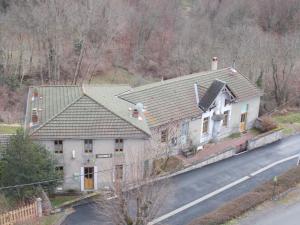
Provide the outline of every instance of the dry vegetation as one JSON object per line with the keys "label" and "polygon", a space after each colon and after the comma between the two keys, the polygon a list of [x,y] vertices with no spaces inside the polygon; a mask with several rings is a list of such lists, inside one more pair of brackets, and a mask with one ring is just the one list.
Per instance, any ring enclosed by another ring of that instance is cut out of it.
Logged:
{"label": "dry vegetation", "polygon": [[[297,75],[300,56],[300,2],[296,0],[174,0],[138,0],[121,1],[117,0],[66,0],[62,1],[46,0],[0,0],[0,111],[2,120],[9,122],[21,119],[24,101],[26,86],[33,84],[78,84],[82,82],[115,82],[128,81],[125,74],[135,74],[131,84],[140,85],[148,80],[174,77],[209,69],[211,56],[219,56],[220,67],[234,66],[252,81],[262,87],[265,93],[262,110],[267,111],[299,94],[299,81]],[[118,67],[125,73],[117,75],[113,71]]]}
{"label": "dry vegetation", "polygon": [[[240,216],[247,211],[268,200],[272,199],[274,191],[274,181],[269,181],[260,186],[252,191],[222,206],[216,210],[202,217],[191,222],[190,225],[215,225],[224,224],[229,221]],[[278,177],[278,182],[275,189],[275,194],[278,195],[284,192],[300,183],[300,167],[292,169]]]}

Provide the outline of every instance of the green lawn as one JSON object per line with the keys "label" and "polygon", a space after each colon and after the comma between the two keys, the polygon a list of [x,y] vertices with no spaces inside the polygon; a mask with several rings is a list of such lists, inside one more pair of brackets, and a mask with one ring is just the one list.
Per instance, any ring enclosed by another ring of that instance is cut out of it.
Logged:
{"label": "green lawn", "polygon": [[78,195],[74,196],[72,195],[70,196],[56,196],[52,198],[50,198],[50,200],[53,208],[54,207],[58,207],[64,203],[65,203],[72,200],[79,198],[79,196]]}
{"label": "green lawn", "polygon": [[16,130],[22,126],[18,124],[0,124],[0,134],[12,134],[16,133]]}
{"label": "green lawn", "polygon": [[47,216],[44,216],[42,217],[40,223],[38,224],[43,225],[56,225],[60,219],[61,219],[64,214],[65,213],[58,213],[56,214],[51,215]]}
{"label": "green lawn", "polygon": [[292,112],[290,113],[289,113],[285,115],[280,115],[274,116],[274,119],[279,123],[300,123],[300,112]]}
{"label": "green lawn", "polygon": [[235,133],[233,133],[227,137],[233,139],[241,137],[241,133],[239,132]]}
{"label": "green lawn", "polygon": [[283,128],[283,133],[286,135],[290,135],[297,132],[300,132],[300,112],[291,112],[284,115],[277,115],[273,116],[273,117],[278,124],[279,128]]}

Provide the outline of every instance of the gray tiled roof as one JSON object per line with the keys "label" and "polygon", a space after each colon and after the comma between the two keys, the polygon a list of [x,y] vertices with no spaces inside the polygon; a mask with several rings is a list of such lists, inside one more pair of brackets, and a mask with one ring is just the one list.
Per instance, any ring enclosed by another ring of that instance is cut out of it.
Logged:
{"label": "gray tiled roof", "polygon": [[218,80],[214,80],[210,86],[207,90],[204,95],[200,100],[199,102],[199,106],[203,111],[207,111],[211,105],[212,105],[216,98],[219,94],[222,89],[223,89],[225,85],[226,87],[226,83],[222,81]]}
{"label": "gray tiled roof", "polygon": [[200,90],[200,97],[203,97],[204,93],[216,78],[225,82],[237,97],[237,101],[245,100],[257,96],[261,96],[262,92],[244,76],[230,68],[220,69],[221,70],[203,72],[184,76],[164,81],[138,87],[121,95],[120,97],[130,102],[135,103],[141,102],[146,106],[147,114],[146,114],[150,127],[158,126],[166,123],[172,120],[177,120],[192,117],[197,117],[201,115],[202,111],[197,105],[194,87],[194,84],[197,83]]}
{"label": "gray tiled roof", "polygon": [[128,137],[143,138],[149,137],[150,132],[145,119],[141,120],[132,118],[128,109],[132,104],[120,99],[115,96],[129,89],[131,87],[122,85],[114,86],[94,86],[86,85],[82,87],[76,86],[45,86],[37,87],[39,94],[43,97],[36,100],[32,101],[31,96],[35,87],[32,87],[29,92],[26,125],[29,128],[32,108],[37,108],[42,110],[38,111],[39,123],[37,127],[29,129],[30,134],[33,138],[40,139],[56,139],[77,138],[81,139],[88,138],[98,139],[103,138],[124,138]]}

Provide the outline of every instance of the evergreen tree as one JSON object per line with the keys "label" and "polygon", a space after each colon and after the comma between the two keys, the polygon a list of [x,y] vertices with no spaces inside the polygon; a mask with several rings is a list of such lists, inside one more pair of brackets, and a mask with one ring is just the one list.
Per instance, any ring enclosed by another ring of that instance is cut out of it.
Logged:
{"label": "evergreen tree", "polygon": [[[51,153],[44,147],[34,142],[27,136],[21,128],[15,135],[11,137],[5,154],[2,160],[2,165],[0,181],[0,186],[13,186],[15,185],[32,183],[49,180],[55,180],[59,178],[59,174],[55,170],[55,161]],[[5,194],[7,198],[19,201],[26,201],[40,194],[41,187],[49,192],[53,191],[58,182],[57,180],[52,182],[35,185],[25,186],[15,188],[5,189]]]}

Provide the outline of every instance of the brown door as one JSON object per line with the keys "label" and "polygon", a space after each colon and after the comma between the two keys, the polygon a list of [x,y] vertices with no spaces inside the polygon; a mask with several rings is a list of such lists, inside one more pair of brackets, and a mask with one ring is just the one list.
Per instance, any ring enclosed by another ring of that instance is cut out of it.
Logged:
{"label": "brown door", "polygon": [[247,113],[243,113],[241,114],[240,125],[240,132],[244,132],[246,129],[246,123],[247,117]]}
{"label": "brown door", "polygon": [[85,190],[89,190],[94,189],[94,167],[85,167],[84,170],[84,188]]}

